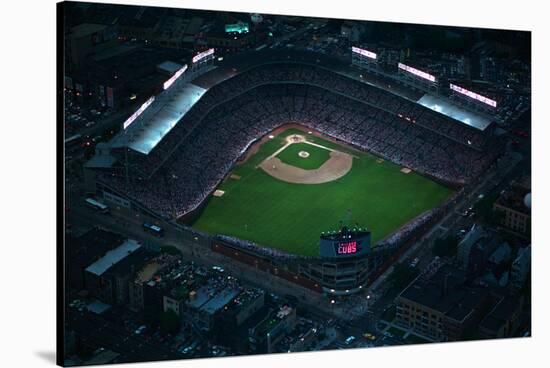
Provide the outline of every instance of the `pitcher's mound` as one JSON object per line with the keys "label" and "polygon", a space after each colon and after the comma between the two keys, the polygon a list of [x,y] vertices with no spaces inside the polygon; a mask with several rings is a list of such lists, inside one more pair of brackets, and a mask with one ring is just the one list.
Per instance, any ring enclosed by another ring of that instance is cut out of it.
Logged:
{"label": "pitcher's mound", "polygon": [[305,151],[301,151],[298,153],[299,157],[304,158],[308,158],[310,156],[309,152]]}

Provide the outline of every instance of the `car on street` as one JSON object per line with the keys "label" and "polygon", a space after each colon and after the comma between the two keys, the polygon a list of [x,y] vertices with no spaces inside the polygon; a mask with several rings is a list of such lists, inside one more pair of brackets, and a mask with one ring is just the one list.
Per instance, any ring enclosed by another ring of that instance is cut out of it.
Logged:
{"label": "car on street", "polygon": [[352,344],[356,339],[356,337],[352,335],[352,336],[347,337],[345,341],[345,344],[348,345]]}

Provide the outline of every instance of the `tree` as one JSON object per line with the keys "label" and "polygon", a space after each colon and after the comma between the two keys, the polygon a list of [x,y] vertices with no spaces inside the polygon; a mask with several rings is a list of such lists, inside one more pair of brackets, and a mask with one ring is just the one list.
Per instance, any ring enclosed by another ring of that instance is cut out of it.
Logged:
{"label": "tree", "polygon": [[498,197],[498,193],[494,192],[488,194],[483,198],[475,203],[474,208],[477,214],[477,217],[482,220],[491,225],[497,225],[501,219],[499,211],[495,211],[493,207],[494,203]]}
{"label": "tree", "polygon": [[161,246],[160,249],[162,253],[166,253],[172,255],[177,255],[175,256],[181,255],[181,251],[177,248],[175,246],[169,245],[163,245],[165,246]]}
{"label": "tree", "polygon": [[455,255],[457,250],[458,240],[455,236],[450,235],[444,238],[439,238],[434,241],[434,245],[432,247],[432,253],[437,256],[442,257],[451,256]]}
{"label": "tree", "polygon": [[401,288],[405,287],[408,283],[418,275],[418,271],[414,268],[404,264],[399,263],[394,265],[394,269],[391,275],[389,280],[392,286],[392,287]]}
{"label": "tree", "polygon": [[181,322],[179,317],[173,310],[169,310],[162,313],[160,317],[160,327],[163,332],[172,334],[173,335],[179,332]]}

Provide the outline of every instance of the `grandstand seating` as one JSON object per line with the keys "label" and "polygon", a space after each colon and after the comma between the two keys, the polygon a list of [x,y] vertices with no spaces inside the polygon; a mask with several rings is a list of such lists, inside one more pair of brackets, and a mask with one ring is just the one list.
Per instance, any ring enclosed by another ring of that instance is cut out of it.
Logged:
{"label": "grandstand seating", "polygon": [[410,101],[374,87],[321,68],[289,63],[263,65],[249,70],[211,88],[194,106],[149,155],[132,154],[129,160],[136,173],[132,178],[132,185],[127,186],[123,177],[114,173],[101,173],[101,180],[116,190],[139,202],[165,217],[181,216],[195,209],[211,193],[249,146],[256,140],[285,123],[297,123],[349,144],[445,182],[463,184],[483,171],[495,157],[496,153],[486,148],[485,137],[482,133]]}

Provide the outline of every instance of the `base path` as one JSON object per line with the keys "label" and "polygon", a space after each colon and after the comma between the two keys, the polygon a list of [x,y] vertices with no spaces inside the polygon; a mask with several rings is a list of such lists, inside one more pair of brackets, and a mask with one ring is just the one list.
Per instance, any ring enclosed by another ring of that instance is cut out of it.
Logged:
{"label": "base path", "polygon": [[279,180],[299,184],[320,184],[336,180],[347,174],[352,169],[353,156],[343,152],[331,150],[329,159],[325,162],[317,169],[311,170],[307,170],[286,164],[273,155],[264,160],[259,166],[268,174]]}

